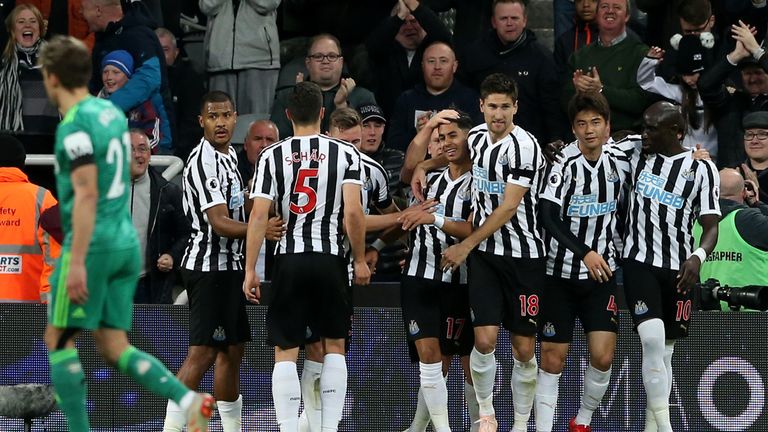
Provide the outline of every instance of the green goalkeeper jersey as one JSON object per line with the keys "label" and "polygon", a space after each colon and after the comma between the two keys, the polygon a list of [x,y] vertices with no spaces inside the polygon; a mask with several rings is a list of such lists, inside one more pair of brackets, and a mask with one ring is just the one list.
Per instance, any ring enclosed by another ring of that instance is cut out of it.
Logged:
{"label": "green goalkeeper jersey", "polygon": [[82,165],[95,164],[97,171],[98,197],[95,222],[89,252],[130,248],[138,244],[137,235],[130,216],[129,201],[131,146],[125,115],[109,101],[89,96],[79,102],[69,110],[57,129],[54,151],[56,163],[55,167],[62,228],[64,235],[64,247],[69,248],[72,240],[72,215],[74,200],[74,193],[71,177],[71,172]]}

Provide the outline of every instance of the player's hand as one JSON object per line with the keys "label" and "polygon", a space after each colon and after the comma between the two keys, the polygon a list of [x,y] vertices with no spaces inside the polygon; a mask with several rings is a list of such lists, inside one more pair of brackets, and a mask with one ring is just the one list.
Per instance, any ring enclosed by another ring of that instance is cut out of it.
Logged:
{"label": "player's hand", "polygon": [[651,47],[646,55],[646,57],[656,59],[661,61],[663,58],[665,53],[664,49],[654,46],[652,47]]}
{"label": "player's hand", "polygon": [[364,261],[355,261],[353,264],[354,280],[354,284],[362,286],[369,285],[370,281],[371,273],[367,263],[363,260]]}
{"label": "player's hand", "polygon": [[275,216],[268,219],[267,230],[266,228],[265,237],[267,240],[276,242],[280,240],[284,235],[286,231],[286,226],[284,222],[280,217]]}
{"label": "player's hand", "polygon": [[700,143],[697,143],[693,152],[693,153],[692,157],[697,160],[710,160],[711,162],[711,156],[708,150],[702,148]]}
{"label": "player's hand", "polygon": [[678,293],[687,294],[699,280],[701,262],[698,256],[693,255],[684,262],[677,276],[678,281],[677,288]]}
{"label": "player's hand", "polygon": [[458,244],[451,246],[443,252],[440,267],[443,272],[454,271],[465,261],[470,251],[463,243],[458,243]]}
{"label": "player's hand", "polygon": [[424,190],[427,186],[426,175],[426,171],[419,163],[414,170],[411,181],[411,188],[415,198],[420,202],[424,202],[425,200]]}
{"label": "player's hand", "polygon": [[456,110],[448,109],[447,110],[443,110],[432,116],[428,121],[426,125],[429,129],[434,129],[442,125],[450,123],[450,119],[454,119],[454,120],[459,118],[459,114]]}
{"label": "player's hand", "polygon": [[434,223],[435,219],[434,214],[423,210],[414,211],[404,214],[398,218],[398,222],[402,222],[402,231],[409,231],[414,229],[420,225],[425,225]]}
{"label": "player's hand", "polygon": [[172,270],[174,262],[171,255],[166,253],[160,256],[157,261],[157,266],[158,270],[164,272],[168,272]]}
{"label": "player's hand", "polygon": [[425,211],[431,213],[435,211],[439,203],[439,201],[433,198],[431,198],[421,202],[417,202],[410,206],[400,212],[400,216],[398,218],[405,214],[415,212]]}
{"label": "player's hand", "polygon": [[342,78],[340,82],[340,86],[335,95],[334,99],[334,103],[337,108],[343,108],[347,106],[347,101],[349,96],[353,90],[356,86],[356,82],[351,78]]}
{"label": "player's hand", "polygon": [[75,304],[83,304],[88,300],[87,277],[86,269],[84,264],[72,264],[71,261],[66,282],[68,296],[71,302]]}
{"label": "player's hand", "polygon": [[566,144],[561,140],[557,140],[546,144],[543,146],[542,153],[546,160],[549,164],[553,164],[558,163],[562,154],[562,149]]}
{"label": "player's hand", "polygon": [[260,285],[261,281],[258,275],[255,271],[246,271],[242,289],[246,299],[249,303],[259,304],[261,294],[260,289]]}
{"label": "player's hand", "polygon": [[376,268],[377,263],[379,258],[379,252],[376,248],[369,246],[366,250],[364,257],[370,271],[371,275],[375,274]]}
{"label": "player's hand", "polygon": [[612,276],[612,272],[609,266],[601,255],[594,251],[589,251],[583,259],[584,263],[588,269],[590,277],[594,280],[601,283],[609,281]]}

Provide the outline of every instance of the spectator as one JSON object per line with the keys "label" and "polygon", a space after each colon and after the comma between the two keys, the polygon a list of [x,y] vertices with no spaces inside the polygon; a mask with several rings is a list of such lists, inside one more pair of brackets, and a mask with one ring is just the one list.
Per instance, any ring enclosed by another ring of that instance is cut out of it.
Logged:
{"label": "spectator", "polygon": [[[532,134],[541,142],[547,142],[562,137],[567,122],[558,104],[559,83],[551,53],[538,43],[535,34],[527,28],[527,10],[524,0],[494,0],[492,23],[493,29],[489,30],[466,54],[460,61],[460,75],[467,78],[466,82],[477,90],[485,78],[493,73],[500,72],[505,73],[516,81],[519,89],[518,112],[515,117],[517,124]],[[474,118],[474,109],[468,112]]]}
{"label": "spectator", "polygon": [[53,260],[59,256],[60,245],[39,226],[39,215],[58,203],[48,190],[31,183],[23,172],[26,155],[23,144],[11,135],[0,134],[0,146],[3,150],[0,154],[0,200],[5,211],[0,219],[0,242],[4,249],[4,265],[0,275],[0,300],[47,302],[50,291],[49,277],[53,270]]}
{"label": "spectator", "polygon": [[656,68],[665,56],[664,51],[657,47],[652,47],[639,66],[637,74],[637,81],[642,89],[661,96],[680,105],[683,115],[686,119],[687,127],[683,142],[684,147],[694,148],[699,145],[708,151],[713,161],[717,160],[718,147],[717,134],[713,122],[711,110],[704,106],[697,89],[697,85],[700,75],[705,73],[708,65],[704,60],[710,56],[705,52],[712,48],[713,41],[710,33],[701,33],[700,35],[690,34],[677,38],[678,42],[672,44],[677,54],[675,84],[669,83],[662,78],[656,76]]}
{"label": "spectator", "polygon": [[243,148],[238,155],[238,169],[242,178],[245,183],[249,184],[253,177],[255,164],[259,155],[264,148],[278,141],[280,136],[276,126],[271,120],[256,120],[250,124],[243,144]]}
{"label": "spectator", "polygon": [[280,48],[276,22],[277,10],[281,0],[257,0],[241,1],[219,0],[200,0],[201,11],[208,17],[205,42],[206,69],[209,74],[209,89],[223,91],[233,96],[235,105],[239,114],[258,114],[266,116],[270,111],[273,100],[280,67]]}
{"label": "spectator", "polygon": [[[722,215],[718,227],[718,238],[716,246],[705,262],[701,264],[700,279],[703,283],[710,278],[717,279],[721,286],[742,287],[750,285],[768,286],[768,205],[757,200],[758,184],[746,179],[736,169],[725,169],[720,172],[720,207]],[[694,235],[698,242],[701,233],[699,223],[694,226]],[[721,302],[720,306],[714,309],[731,310],[726,302]]]}
{"label": "spectator", "polygon": [[172,109],[166,71],[164,54],[157,37],[149,26],[151,20],[142,2],[134,2],[125,8],[121,7],[120,0],[82,0],[82,12],[91,32],[96,32],[96,41],[92,53],[93,73],[89,86],[91,93],[96,94],[102,86],[101,67],[104,57],[113,51],[124,50],[128,52],[133,60],[134,70],[131,78],[122,88],[110,95],[109,100],[126,113],[146,102],[157,92],[162,96],[161,103],[154,105],[161,122],[160,128],[167,137],[167,141],[171,146],[160,150],[167,152],[173,149],[168,109]]}
{"label": "spectator", "polygon": [[178,186],[165,180],[156,170],[149,166],[150,156],[150,146],[148,137],[142,129],[130,129],[132,158],[130,167],[131,179],[131,191],[130,208],[132,220],[138,235],[143,263],[134,298],[134,303],[172,304],[172,291],[176,281],[176,273],[192,226],[182,210],[181,191]]}
{"label": "spectator", "polygon": [[556,40],[558,39],[572,28],[574,27],[574,19],[578,13],[575,0],[553,0],[553,22],[554,36]]}
{"label": "spectator", "polygon": [[554,59],[557,70],[558,77],[565,76],[568,60],[573,53],[596,40],[598,32],[596,22],[597,4],[597,0],[576,0],[572,2],[569,0],[559,0],[563,3],[572,3],[575,7],[575,15],[572,25],[556,37],[554,49]]}
{"label": "spectator", "polygon": [[394,8],[390,17],[379,24],[370,34],[365,42],[375,75],[378,79],[376,87],[376,97],[384,112],[393,113],[396,100],[399,95],[422,81],[422,75],[419,69],[422,64],[422,58],[426,47],[433,41],[449,41],[452,35],[435,13],[417,0],[399,0]]}
{"label": "spectator", "polygon": [[[331,114],[336,108],[349,106],[355,108],[365,104],[376,103],[374,96],[368,89],[357,87],[353,78],[342,78],[342,71],[344,64],[344,60],[338,39],[330,34],[320,34],[311,39],[305,60],[305,64],[309,73],[308,80],[319,85],[323,94],[324,115],[321,124],[321,131],[328,131],[328,120]],[[288,88],[277,92],[271,116],[271,120],[277,125],[281,136],[285,137],[293,135],[291,123],[286,114],[287,99],[294,89]],[[303,74],[298,74],[297,82],[305,80]]]}
{"label": "spectator", "polygon": [[[653,46],[666,46],[673,35],[679,33],[686,33],[692,30],[705,31],[705,25],[714,24],[717,28],[710,27],[706,30],[715,33],[721,33],[723,29],[727,27],[726,11],[725,4],[734,0],[707,0],[708,6],[701,6],[701,12],[705,12],[704,8],[710,8],[709,16],[688,21],[689,26],[686,27],[680,16],[680,8],[689,0],[637,0],[637,7],[647,14],[647,22],[646,43]],[[711,23],[708,22],[711,16]],[[686,15],[691,13],[682,13]],[[702,0],[694,0],[699,2]]]}
{"label": "spectator", "polygon": [[397,150],[406,151],[408,145],[432,115],[444,109],[452,107],[469,113],[476,123],[480,123],[482,119],[479,109],[479,94],[474,90],[463,85],[454,77],[458,64],[452,48],[447,42],[433,42],[425,49],[421,66],[424,82],[405,92],[398,97],[389,125],[387,139],[390,147]]}
{"label": "spectator", "polygon": [[768,112],[764,111],[758,111],[747,114],[744,118],[743,123],[744,135],[743,137],[746,156],[746,160],[740,167],[745,179],[755,183],[759,188],[758,200],[765,204],[768,204]]}
{"label": "spectator", "polygon": [[53,134],[59,119],[58,111],[47,99],[41,73],[36,64],[39,49],[45,43],[42,37],[46,31],[46,23],[40,11],[34,5],[20,4],[13,9],[5,22],[9,37],[0,60],[0,130],[44,134]]}
{"label": "spectator", "polygon": [[637,82],[637,70],[649,48],[633,36],[628,36],[626,25],[629,20],[628,9],[628,0],[600,0],[598,4],[597,23],[599,34],[596,41],[576,52],[571,56],[563,90],[563,105],[567,104],[576,92],[601,91],[611,106],[611,130],[627,129],[639,132],[642,114],[651,101],[648,94],[641,89]]}
{"label": "spectator", "polygon": [[174,138],[175,155],[185,160],[191,150],[200,140],[202,136],[199,126],[197,105],[205,93],[205,80],[196,70],[188,58],[179,56],[180,51],[177,45],[177,40],[173,33],[164,28],[157,28],[155,32],[163,50],[167,68],[169,87],[172,99],[174,116],[172,123],[172,134]]}
{"label": "spectator", "polygon": [[[718,167],[733,167],[743,162],[746,158],[742,144],[744,131],[741,127],[743,117],[750,112],[768,110],[768,76],[765,71],[768,70],[768,57],[752,35],[750,27],[744,24],[732,27],[733,38],[737,41],[734,50],[715,63],[709,72],[700,78],[698,86],[703,103],[713,111],[718,135]],[[736,68],[741,67],[741,75],[745,90],[729,91],[725,84],[726,79]]]}
{"label": "spectator", "polygon": [[[144,131],[149,138],[150,147],[153,153],[160,153],[167,154],[170,149],[170,135],[169,124],[161,120],[158,107],[162,105],[162,98],[159,93],[155,92],[144,102],[126,112],[129,128],[138,128]],[[117,50],[107,54],[102,61],[102,77],[104,86],[97,96],[107,99],[125,86],[132,78],[134,71],[133,59],[128,51],[122,50]]]}
{"label": "spectator", "polygon": [[369,156],[377,162],[384,168],[388,175],[389,181],[389,191],[399,208],[405,208],[407,205],[400,176],[400,172],[404,159],[404,152],[396,149],[389,148],[383,140],[383,136],[386,124],[386,118],[381,108],[374,104],[369,104],[358,107],[362,122],[362,134],[361,151]]}

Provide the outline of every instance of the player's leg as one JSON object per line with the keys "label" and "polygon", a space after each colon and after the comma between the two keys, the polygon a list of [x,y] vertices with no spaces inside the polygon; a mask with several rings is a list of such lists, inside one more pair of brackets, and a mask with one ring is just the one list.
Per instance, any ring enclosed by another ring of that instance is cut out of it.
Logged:
{"label": "player's leg", "polygon": [[240,367],[244,353],[244,342],[239,344],[231,345],[224,347],[218,351],[215,362],[214,373],[214,394],[217,400],[217,407],[222,423],[223,432],[239,432],[242,427],[242,396],[239,392],[240,372]]}
{"label": "player's leg", "polygon": [[537,320],[540,307],[540,291],[545,283],[546,264],[544,258],[528,259],[511,259],[511,266],[505,268],[509,287],[513,288],[506,293],[510,317],[505,325],[512,334],[512,343],[514,364],[511,381],[515,419],[512,431],[526,431],[534,401],[536,389],[536,380],[538,373],[538,366],[535,356],[535,336],[537,329]]}
{"label": "player's leg", "polygon": [[642,348],[642,370],[643,382],[647,398],[647,406],[650,412],[646,411],[646,415],[655,418],[657,431],[666,432],[671,431],[669,416],[669,405],[667,392],[668,386],[668,378],[664,363],[665,343],[666,338],[662,307],[662,289],[656,276],[657,270],[651,266],[627,259],[624,264],[625,289],[628,307],[636,325]]}
{"label": "player's leg", "polygon": [[239,392],[240,367],[244,353],[244,343],[251,341],[250,327],[242,293],[243,275],[242,271],[223,271],[217,272],[217,284],[216,289],[219,293],[221,300],[216,328],[220,335],[216,340],[222,344],[217,354],[214,373],[214,393],[217,399],[218,409],[221,419],[224,432],[240,432],[242,425],[242,397]]}
{"label": "player's leg", "polygon": [[275,347],[275,362],[272,377],[272,392],[277,422],[281,432],[296,432],[298,429],[298,419],[297,417],[301,399],[301,389],[296,364],[299,348],[290,348],[284,349],[279,347]]}
{"label": "player's leg", "polygon": [[345,338],[323,338],[323,345],[325,354],[323,364],[320,380],[322,415],[322,431],[337,431],[339,423],[342,417],[347,388],[347,368],[345,356]]}
{"label": "player's leg", "polygon": [[320,378],[322,371],[324,354],[322,341],[319,340],[305,345],[305,357],[300,381],[302,398],[304,403],[304,409],[299,418],[299,432],[319,432],[321,429],[322,411],[320,385]]}
{"label": "player's leg", "polygon": [[436,432],[450,431],[448,416],[448,394],[443,372],[443,364],[439,341],[436,337],[427,337],[415,341],[416,347],[419,353],[420,387],[434,427]]}
{"label": "player's leg", "polygon": [[478,422],[480,417],[479,410],[479,405],[472,380],[470,366],[470,355],[461,355],[460,361],[464,376],[464,395],[470,419],[470,432],[477,432],[479,428]]}
{"label": "player's leg", "polygon": [[590,431],[589,427],[593,414],[600,404],[609,384],[617,337],[618,325],[617,307],[615,301],[616,286],[615,279],[613,278],[607,282],[600,284],[590,280],[578,282],[584,294],[578,308],[578,316],[586,333],[590,358],[590,362],[584,377],[584,385],[580,408],[576,416],[569,425],[571,432]]}
{"label": "player's leg", "polygon": [[68,430],[74,432],[89,432],[89,425],[86,404],[87,389],[85,377],[73,339],[80,330],[72,328],[58,328],[49,324],[46,329],[45,336],[45,341],[49,351],[49,360],[51,381],[54,387],[56,399],[59,408],[63,411],[67,418]]}
{"label": "player's leg", "polygon": [[540,307],[538,318],[538,335],[541,342],[541,365],[537,376],[535,396],[535,415],[537,432],[550,432],[553,427],[555,410],[557,405],[559,389],[559,381],[572,337],[576,314],[576,301],[578,294],[568,280],[559,277],[547,276],[545,280],[546,286],[541,290]]}

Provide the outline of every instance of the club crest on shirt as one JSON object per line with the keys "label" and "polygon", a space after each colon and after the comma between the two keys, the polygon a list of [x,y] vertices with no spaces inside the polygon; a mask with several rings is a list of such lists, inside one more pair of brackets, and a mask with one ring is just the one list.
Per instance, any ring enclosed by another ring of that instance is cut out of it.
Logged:
{"label": "club crest on shirt", "polygon": [[682,178],[683,178],[687,181],[693,181],[695,178],[695,170],[693,169],[688,169],[683,171],[680,174]]}
{"label": "club crest on shirt", "polygon": [[370,178],[366,178],[366,179],[363,185],[363,190],[368,191],[372,190],[373,187],[372,182]]}
{"label": "club crest on shirt", "polygon": [[463,201],[467,201],[471,199],[471,189],[469,185],[465,185],[467,186],[461,187],[457,192],[457,197]]}
{"label": "club crest on shirt", "polygon": [[307,325],[305,332],[305,337],[306,339],[310,339],[312,337],[313,333],[310,327],[308,326]]}
{"label": "club crest on shirt", "polygon": [[498,158],[498,164],[503,165],[508,165],[509,163],[509,159],[507,154],[505,153]]}
{"label": "club crest on shirt", "polygon": [[648,312],[648,308],[644,301],[640,300],[636,302],[634,309],[636,315],[642,315]]}
{"label": "club crest on shirt", "polygon": [[415,320],[411,320],[409,324],[409,332],[411,335],[415,335],[419,333],[420,330],[418,325]]}
{"label": "club crest on shirt", "polygon": [[613,183],[615,183],[619,181],[620,179],[618,174],[615,169],[612,169],[611,171],[606,178],[607,181]]}

